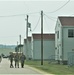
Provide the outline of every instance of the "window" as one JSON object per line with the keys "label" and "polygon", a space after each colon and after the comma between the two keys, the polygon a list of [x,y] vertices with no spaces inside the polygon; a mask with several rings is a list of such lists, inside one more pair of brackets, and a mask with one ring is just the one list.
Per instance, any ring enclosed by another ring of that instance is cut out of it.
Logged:
{"label": "window", "polygon": [[74,37],[74,29],[69,29],[68,32],[68,37]]}
{"label": "window", "polygon": [[57,31],[57,37],[59,40],[59,31]]}

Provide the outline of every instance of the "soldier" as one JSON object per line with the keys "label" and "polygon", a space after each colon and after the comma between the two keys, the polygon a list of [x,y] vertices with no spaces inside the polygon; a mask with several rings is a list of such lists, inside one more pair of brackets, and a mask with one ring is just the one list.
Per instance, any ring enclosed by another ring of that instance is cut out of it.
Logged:
{"label": "soldier", "polygon": [[24,68],[24,64],[26,57],[22,52],[22,54],[20,58],[21,63],[21,67]]}
{"label": "soldier", "polygon": [[2,58],[0,54],[0,63],[2,60]]}
{"label": "soldier", "polygon": [[11,53],[9,57],[10,61],[10,68],[13,68],[13,54]]}
{"label": "soldier", "polygon": [[15,68],[18,67],[19,69],[19,55],[20,54],[16,53],[14,58],[15,64]]}

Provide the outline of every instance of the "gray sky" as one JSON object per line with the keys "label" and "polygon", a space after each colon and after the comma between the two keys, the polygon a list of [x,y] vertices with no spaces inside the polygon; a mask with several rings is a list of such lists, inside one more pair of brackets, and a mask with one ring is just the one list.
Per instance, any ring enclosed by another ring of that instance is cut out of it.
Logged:
{"label": "gray sky", "polygon": [[[18,1],[19,0],[13,1],[6,1],[2,0],[4,1],[0,1],[0,44],[10,44],[8,45],[12,44],[16,45],[18,40],[19,43],[19,37],[20,33],[22,37],[22,42],[23,44],[23,40],[26,36],[26,14],[30,15],[29,16],[29,22],[31,23],[31,27],[32,31],[30,32],[29,30],[29,36],[32,33],[40,33],[40,23],[41,25],[40,18],[40,13],[42,9],[44,13],[44,33],[53,33],[55,32],[55,28],[56,22],[58,16],[73,16],[74,12],[74,1],[72,0],[70,0],[68,3],[68,0],[44,0],[46,1],[42,0],[38,0],[34,1],[34,0],[33,1],[29,0],[31,1],[27,0],[28,1],[24,0]],[[66,5],[63,7],[61,6]]]}

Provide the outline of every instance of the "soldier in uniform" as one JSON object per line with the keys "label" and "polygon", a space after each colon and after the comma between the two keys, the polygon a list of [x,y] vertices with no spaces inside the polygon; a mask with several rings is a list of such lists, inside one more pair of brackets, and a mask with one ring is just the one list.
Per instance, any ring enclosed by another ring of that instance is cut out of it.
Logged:
{"label": "soldier in uniform", "polygon": [[12,52],[9,56],[10,62],[10,68],[13,68],[13,56]]}
{"label": "soldier in uniform", "polygon": [[15,64],[15,68],[18,67],[19,69],[19,55],[20,54],[16,53],[14,58]]}
{"label": "soldier in uniform", "polygon": [[0,54],[0,63],[2,60],[2,58]]}
{"label": "soldier in uniform", "polygon": [[21,63],[21,67],[24,68],[24,64],[26,57],[22,52],[22,54],[20,58]]}

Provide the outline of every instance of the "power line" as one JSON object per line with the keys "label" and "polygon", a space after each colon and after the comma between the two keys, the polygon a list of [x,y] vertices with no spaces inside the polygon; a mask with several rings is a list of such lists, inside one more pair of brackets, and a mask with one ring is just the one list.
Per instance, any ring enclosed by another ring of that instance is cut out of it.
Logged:
{"label": "power line", "polygon": [[36,25],[32,31],[33,32],[37,27],[40,20],[40,16],[39,18]]}
{"label": "power line", "polygon": [[44,14],[44,15],[49,17],[53,19],[57,19],[57,17],[50,16],[46,14]]}
{"label": "power line", "polygon": [[47,26],[48,31],[49,31],[49,32],[52,32],[50,31],[49,30],[51,30],[48,28],[52,26],[49,26],[47,20],[46,21],[46,16],[44,16],[44,20]]}
{"label": "power line", "polygon": [[[46,24],[47,25],[49,26],[47,22],[46,18],[48,18],[49,20],[56,21],[56,20],[53,19],[58,19],[51,16],[50,18],[48,15],[44,14],[44,19]],[[47,29],[50,30],[48,26]],[[50,31],[49,32],[50,32]]]}
{"label": "power line", "polygon": [[10,15],[0,16],[1,17],[12,17],[19,16],[23,16],[24,15],[25,16],[27,14],[18,14],[14,15]]}
{"label": "power line", "polygon": [[16,36],[0,36],[0,38],[14,38],[18,36]]}
{"label": "power line", "polygon": [[30,15],[37,14],[41,12],[33,12],[31,13],[27,13],[26,16],[27,14]]}
{"label": "power line", "polygon": [[30,15],[40,13],[38,12],[34,12],[32,13],[20,14],[11,15],[1,16],[0,17],[13,17],[20,16],[24,16],[28,14]]}
{"label": "power line", "polygon": [[60,10],[61,9],[71,1],[69,0],[66,2],[66,3],[57,9],[51,12],[46,12],[49,13],[54,13]]}
{"label": "power line", "polygon": [[25,8],[26,6],[27,11],[29,11],[29,7],[27,6],[26,2],[24,2]]}
{"label": "power line", "polygon": [[[0,36],[0,38],[17,38],[19,36]],[[20,37],[23,38],[25,37]]]}
{"label": "power line", "polygon": [[[47,26],[48,25],[46,19],[44,15],[44,19]],[[46,28],[49,30],[49,27]]]}
{"label": "power line", "polygon": [[49,15],[44,14],[47,18],[53,21],[57,21],[53,19],[48,16]]}

